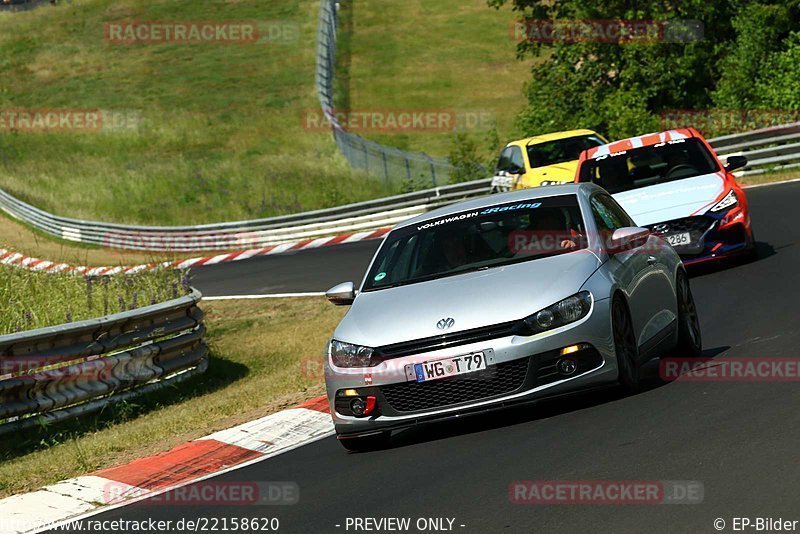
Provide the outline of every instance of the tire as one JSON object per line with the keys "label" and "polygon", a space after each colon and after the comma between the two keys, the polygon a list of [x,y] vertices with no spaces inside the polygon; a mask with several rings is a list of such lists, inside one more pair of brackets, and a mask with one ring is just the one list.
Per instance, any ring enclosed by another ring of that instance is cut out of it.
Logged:
{"label": "tire", "polygon": [[348,452],[364,452],[381,449],[385,447],[388,444],[391,432],[387,431],[383,431],[383,432],[376,434],[363,437],[357,437],[342,439],[338,441]]}
{"label": "tire", "polygon": [[678,312],[678,339],[674,356],[679,357],[698,357],[702,356],[702,337],[697,312],[688,277],[685,271],[681,269],[678,273],[676,280],[677,306]]}
{"label": "tire", "polygon": [[618,295],[614,297],[612,305],[612,326],[615,349],[619,371],[619,382],[630,392],[637,392],[641,389],[640,380],[640,365],[638,359],[638,347],[629,310],[627,305],[622,297]]}

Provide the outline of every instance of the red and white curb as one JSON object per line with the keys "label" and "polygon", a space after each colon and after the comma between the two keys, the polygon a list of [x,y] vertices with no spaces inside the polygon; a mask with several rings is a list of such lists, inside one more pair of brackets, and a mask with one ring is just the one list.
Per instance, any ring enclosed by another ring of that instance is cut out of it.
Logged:
{"label": "red and white curb", "polygon": [[17,252],[0,248],[0,264],[22,267],[30,270],[54,273],[60,272],[91,276],[113,275],[121,273],[130,274],[143,271],[171,268],[182,269],[243,260],[258,256],[265,256],[312,249],[373,239],[383,238],[392,228],[374,230],[335,236],[304,240],[296,242],[275,244],[260,248],[225,253],[207,257],[201,257],[157,263],[143,264],[134,266],[98,267],[74,266],[64,263],[59,263],[26,256]]}
{"label": "red and white curb", "polygon": [[133,461],[129,464],[66,480],[30,493],[13,496],[0,501],[0,530],[2,534],[32,532],[48,529],[65,522],[135,502],[251,464],[267,459],[335,434],[326,397],[318,397],[292,408],[192,441],[161,454]]}

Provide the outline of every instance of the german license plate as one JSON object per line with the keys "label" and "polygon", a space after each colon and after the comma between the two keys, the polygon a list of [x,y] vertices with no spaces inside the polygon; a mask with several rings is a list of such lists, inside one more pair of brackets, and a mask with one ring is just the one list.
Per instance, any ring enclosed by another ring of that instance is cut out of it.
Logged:
{"label": "german license plate", "polygon": [[470,354],[415,364],[413,366],[413,373],[414,379],[418,382],[422,382],[441,379],[459,375],[471,373],[487,369],[487,360],[486,355],[482,352],[476,352]]}
{"label": "german license plate", "polygon": [[690,233],[686,232],[687,233],[681,233],[668,235],[664,237],[670,245],[675,246],[680,246],[687,245],[691,243],[691,237]]}

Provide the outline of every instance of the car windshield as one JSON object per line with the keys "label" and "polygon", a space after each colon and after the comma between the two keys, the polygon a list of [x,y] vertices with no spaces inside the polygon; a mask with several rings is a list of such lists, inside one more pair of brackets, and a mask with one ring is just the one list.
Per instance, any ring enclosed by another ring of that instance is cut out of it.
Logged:
{"label": "car windshield", "polygon": [[364,285],[364,292],[409,284],[565,253],[585,248],[585,231],[577,196],[571,194],[498,205],[453,214],[407,226],[391,232],[378,253]]}
{"label": "car windshield", "polygon": [[527,151],[530,164],[532,168],[542,167],[570,161],[576,161],[584,150],[605,144],[605,142],[596,135],[584,135],[529,145]]}
{"label": "car windshield", "polygon": [[653,185],[712,173],[720,170],[716,160],[698,138],[679,139],[644,147],[632,149],[586,161],[580,166],[580,182],[593,182],[603,187],[611,193],[615,193]]}

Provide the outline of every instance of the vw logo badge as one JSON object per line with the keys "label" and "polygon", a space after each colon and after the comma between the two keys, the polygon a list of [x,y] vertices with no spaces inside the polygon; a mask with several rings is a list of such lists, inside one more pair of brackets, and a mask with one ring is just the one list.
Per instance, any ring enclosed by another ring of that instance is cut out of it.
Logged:
{"label": "vw logo badge", "polygon": [[454,321],[455,322],[453,318],[444,318],[437,322],[437,328],[441,330],[445,330],[450,328],[454,325]]}

